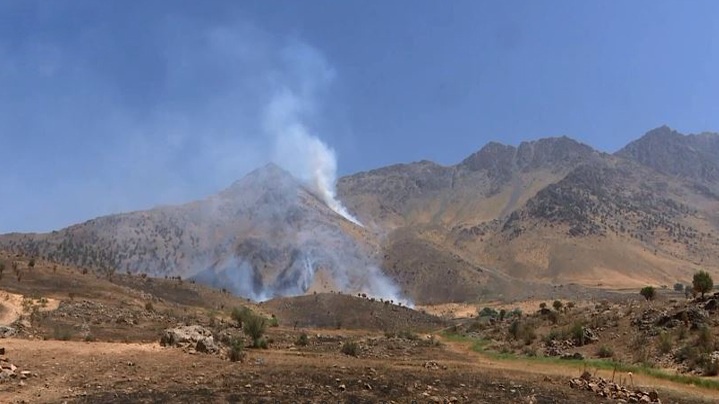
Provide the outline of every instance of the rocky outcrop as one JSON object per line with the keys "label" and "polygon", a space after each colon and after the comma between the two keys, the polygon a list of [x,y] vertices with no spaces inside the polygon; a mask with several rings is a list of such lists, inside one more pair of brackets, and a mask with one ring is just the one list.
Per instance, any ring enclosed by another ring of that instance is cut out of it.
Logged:
{"label": "rocky outcrop", "polygon": [[188,326],[182,326],[170,329],[166,329],[163,333],[160,340],[161,345],[165,346],[180,347],[186,349],[191,349],[199,352],[213,354],[219,352],[219,348],[215,342],[211,331],[199,325],[192,325]]}

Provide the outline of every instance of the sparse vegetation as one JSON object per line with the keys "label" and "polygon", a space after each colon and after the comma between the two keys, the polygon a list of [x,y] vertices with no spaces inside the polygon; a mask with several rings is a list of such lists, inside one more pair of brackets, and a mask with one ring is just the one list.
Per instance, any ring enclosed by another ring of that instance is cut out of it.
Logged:
{"label": "sparse vegetation", "polygon": [[305,333],[301,333],[303,334],[300,334],[295,343],[295,345],[300,346],[307,346],[309,343],[309,339],[307,334]]}
{"label": "sparse vegetation", "polygon": [[244,360],[245,355],[244,350],[244,346],[240,338],[234,338],[231,342],[228,356],[230,361],[235,362]]}
{"label": "sparse vegetation", "polygon": [[605,345],[602,345],[598,350],[597,354],[599,358],[611,358],[615,355],[613,349]]}
{"label": "sparse vegetation", "polygon": [[263,344],[265,349],[267,345],[267,341],[261,338],[264,334],[267,326],[267,322],[265,318],[261,316],[252,313],[243,319],[243,331],[247,336],[251,338],[253,342],[252,345],[253,348],[261,348]]}
{"label": "sparse vegetation", "polygon": [[647,301],[651,301],[655,299],[656,295],[656,289],[652,286],[646,286],[641,289],[640,293]]}
{"label": "sparse vegetation", "polygon": [[701,298],[703,299],[705,294],[712,290],[713,286],[713,280],[707,271],[700,270],[694,274],[693,279],[692,286],[693,284],[693,290],[701,294]]}
{"label": "sparse vegetation", "polygon": [[347,341],[342,345],[341,349],[341,353],[342,353],[349,356],[357,357],[360,353],[360,349],[359,344],[354,341]]}

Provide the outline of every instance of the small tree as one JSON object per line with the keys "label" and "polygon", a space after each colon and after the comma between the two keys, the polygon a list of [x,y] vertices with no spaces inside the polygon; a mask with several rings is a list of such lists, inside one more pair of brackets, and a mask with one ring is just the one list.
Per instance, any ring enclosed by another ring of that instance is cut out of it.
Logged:
{"label": "small tree", "polygon": [[246,335],[252,339],[253,343],[253,348],[257,348],[263,345],[261,339],[265,332],[267,324],[266,318],[256,315],[252,314],[243,320],[243,331]]}
{"label": "small tree", "polygon": [[559,300],[555,300],[553,303],[553,307],[556,311],[560,311],[563,307],[563,303]]}
{"label": "small tree", "polygon": [[710,275],[706,271],[700,270],[694,274],[693,281],[693,288],[696,292],[700,293],[703,300],[705,293],[709,292],[713,287],[713,281]]}
{"label": "small tree", "polygon": [[242,306],[240,307],[236,307],[232,309],[231,316],[232,319],[237,322],[238,327],[242,327],[244,322],[253,315],[252,311],[247,307]]}
{"label": "small tree", "polygon": [[35,266],[35,260],[33,257],[31,260],[30,258],[29,265],[28,263],[29,268],[34,268]]}
{"label": "small tree", "polygon": [[642,288],[640,292],[641,295],[648,301],[649,301],[653,300],[656,296],[656,291],[654,287],[650,286],[645,286],[647,287]]}

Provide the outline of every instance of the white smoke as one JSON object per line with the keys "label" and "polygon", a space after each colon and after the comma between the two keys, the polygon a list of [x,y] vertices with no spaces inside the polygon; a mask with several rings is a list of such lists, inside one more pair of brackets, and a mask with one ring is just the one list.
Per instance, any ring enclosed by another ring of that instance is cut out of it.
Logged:
{"label": "white smoke", "polygon": [[309,185],[333,211],[357,225],[362,226],[359,220],[351,214],[347,210],[336,197],[337,161],[335,151],[311,133],[306,123],[316,111],[316,95],[334,78],[334,73],[319,54],[308,47],[295,45],[292,52],[286,52],[290,64],[300,67],[298,84],[293,88],[286,84],[278,85],[265,110],[264,123],[265,129],[274,139],[274,157],[275,162]]}

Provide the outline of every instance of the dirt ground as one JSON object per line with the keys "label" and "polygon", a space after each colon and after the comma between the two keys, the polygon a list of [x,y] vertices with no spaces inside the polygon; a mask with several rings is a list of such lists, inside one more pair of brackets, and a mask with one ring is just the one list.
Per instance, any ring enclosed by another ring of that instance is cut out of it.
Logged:
{"label": "dirt ground", "polygon": [[[437,332],[445,328],[444,320],[404,308],[350,296],[322,295],[299,298],[297,306],[291,300],[255,305],[225,293],[178,280],[152,279],[117,275],[110,279],[84,273],[76,268],[56,267],[40,261],[35,269],[23,269],[22,277],[6,276],[0,288],[1,324],[19,327],[17,336],[1,339],[0,366],[17,366],[14,376],[0,381],[0,403],[321,403],[430,402],[491,403],[600,403],[606,401],[590,392],[570,389],[569,378],[579,376],[582,369],[521,359],[497,360],[471,350],[468,344],[445,339]],[[243,305],[265,316],[278,315],[280,326],[267,328],[268,349],[246,349],[243,362],[228,361],[226,347],[218,354],[201,354],[188,349],[161,347],[158,342],[162,329],[190,323],[241,336],[242,332],[230,319],[231,309]],[[663,403],[717,403],[717,392],[636,375],[633,381],[647,390],[658,389]],[[356,342],[360,348],[357,357],[342,354],[341,347],[348,342]],[[307,345],[296,343],[302,334],[307,335]],[[322,327],[307,325],[320,322]]]}

